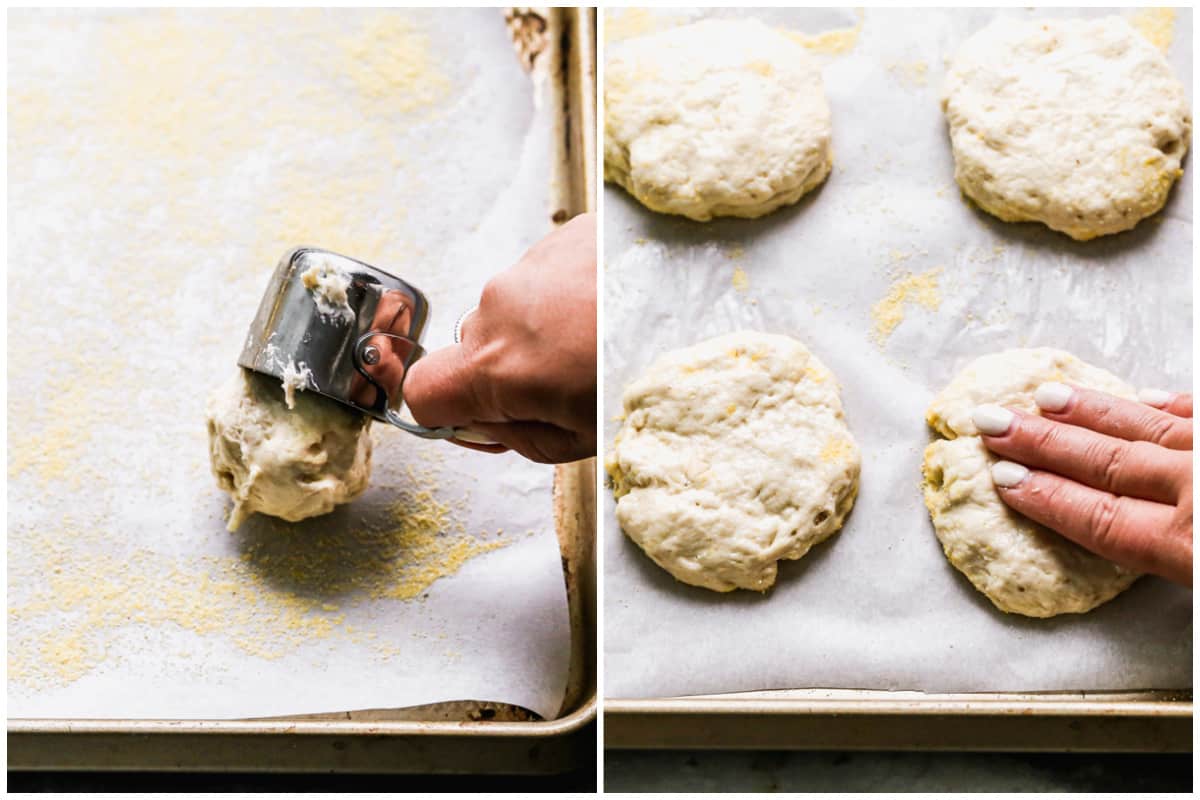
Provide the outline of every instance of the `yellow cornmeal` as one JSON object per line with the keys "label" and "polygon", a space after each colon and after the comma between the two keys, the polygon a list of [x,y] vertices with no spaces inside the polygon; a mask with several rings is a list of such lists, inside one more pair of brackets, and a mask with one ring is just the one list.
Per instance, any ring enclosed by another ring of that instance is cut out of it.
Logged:
{"label": "yellow cornmeal", "polygon": [[851,51],[856,45],[865,20],[865,11],[861,9],[856,9],[858,20],[855,25],[844,28],[834,29],[811,35],[799,31],[789,30],[783,31],[786,35],[812,52],[827,55],[840,55]]}
{"label": "yellow cornmeal", "polygon": [[[171,541],[220,527],[218,492],[208,470],[202,410],[212,364],[232,366],[270,270],[286,249],[305,242],[398,266],[394,257],[423,258],[405,238],[405,208],[395,200],[397,178],[411,186],[424,151],[399,148],[398,129],[438,117],[457,86],[437,68],[429,35],[397,12],[362,12],[340,35],[326,10],[111,13],[89,22],[85,61],[31,58],[49,15],[13,14],[9,27],[9,194],[23,205],[23,219],[9,228],[9,498],[39,497],[36,514],[9,506],[9,680],[28,687],[60,687],[121,659],[189,658],[191,653],[150,653],[112,643],[183,630],[228,642],[249,655],[275,660],[313,642],[356,643],[378,656],[396,655],[407,646],[347,621],[364,604],[419,603],[439,579],[455,574],[471,558],[514,542],[511,537],[466,529],[466,498],[445,499],[437,459],[421,449],[423,469],[376,477],[390,507],[351,505],[333,528],[320,519],[299,527],[261,517],[236,538],[237,555],[177,555]],[[162,550],[133,545],[120,523],[128,502],[180,512],[163,522]],[[220,314],[198,325],[179,313],[200,292],[221,297]],[[363,167],[330,175],[328,154],[311,145],[355,152]],[[34,216],[78,235],[21,240]],[[166,471],[138,462],[138,448],[179,454]],[[53,268],[57,292],[37,291]],[[363,211],[386,208],[386,224]]]}
{"label": "yellow cornmeal", "polygon": [[416,30],[411,23],[395,14],[365,23],[355,35],[336,39],[341,56],[326,66],[339,76],[347,76],[362,96],[369,101],[386,102],[388,107],[403,112],[432,107],[445,98],[449,89],[448,79],[430,69],[431,46],[427,35]]}
{"label": "yellow cornmeal", "polygon": [[896,62],[888,65],[889,71],[896,75],[900,82],[908,87],[915,88],[923,87],[928,85],[928,64],[922,60],[911,62]]}
{"label": "yellow cornmeal", "polygon": [[377,641],[375,633],[347,626],[345,610],[385,600],[405,601],[419,599],[440,579],[456,573],[471,558],[509,545],[515,540],[498,532],[481,537],[469,534],[463,522],[465,499],[452,504],[436,499],[437,470],[426,470],[415,486],[388,487],[398,494],[386,516],[371,524],[361,520],[349,531],[319,521],[300,528],[270,518],[256,517],[258,533],[240,538],[240,556],[179,558],[144,549],[116,556],[105,551],[114,544],[106,533],[65,520],[62,529],[12,532],[23,552],[37,552],[36,569],[10,569],[10,580],[38,587],[27,600],[9,604],[9,678],[36,689],[75,681],[111,657],[105,640],[126,626],[175,627],[201,635],[222,637],[250,656],[279,659],[312,642],[336,637],[368,648],[382,656],[398,654],[403,644]]}
{"label": "yellow cornmeal", "polygon": [[732,284],[735,290],[739,292],[744,292],[749,289],[750,283],[747,273],[741,267],[735,267],[732,277]]}
{"label": "yellow cornmeal", "polygon": [[840,462],[848,460],[855,455],[857,451],[850,441],[842,438],[830,438],[826,443],[819,454],[819,458],[825,462]]}
{"label": "yellow cornmeal", "polygon": [[[654,13],[640,7],[606,11],[604,21],[604,38],[606,44],[622,40],[654,33],[685,24],[689,21],[686,16]],[[783,33],[812,52],[827,55],[840,55],[851,51],[856,45],[865,20],[864,9],[857,9],[858,22],[850,27],[834,29],[814,34],[788,29],[780,29]]]}
{"label": "yellow cornmeal", "polygon": [[[171,229],[173,239],[219,247],[231,240],[219,210],[201,190],[211,175],[226,175],[242,169],[248,152],[267,149],[293,126],[328,140],[355,138],[357,147],[371,152],[370,170],[315,182],[321,155],[295,148],[280,184],[256,187],[257,197],[240,208],[260,216],[255,229],[263,232],[249,259],[230,261],[257,270],[274,263],[286,247],[319,238],[326,249],[349,250],[368,260],[382,252],[388,235],[361,213],[363,197],[387,193],[395,174],[379,165],[400,157],[394,150],[394,129],[411,116],[434,117],[454,87],[448,77],[435,70],[429,36],[392,12],[368,14],[353,35],[331,38],[327,11],[305,10],[208,11],[199,21],[172,11],[114,16],[101,29],[101,51],[95,64],[71,76],[87,103],[33,86],[20,88],[9,100],[10,138],[31,143],[72,141],[61,133],[85,130],[100,158],[88,163],[96,186],[112,185],[135,164],[166,181],[169,192],[104,194],[103,205],[131,218],[162,215],[159,230]],[[313,54],[301,75],[279,67],[276,52],[285,49]],[[256,52],[231,46],[231,42],[271,28],[274,48]],[[187,272],[155,269],[152,263],[138,266],[155,274],[158,291],[174,289]],[[24,170],[36,162],[33,158],[12,158],[12,169]],[[403,209],[395,209],[390,228],[402,229]],[[79,146],[73,144],[63,158],[77,157]]]}
{"label": "yellow cornmeal", "polygon": [[1168,52],[1173,41],[1174,27],[1176,16],[1176,9],[1163,7],[1143,9],[1132,16],[1129,21],[1143,36],[1164,53]]}
{"label": "yellow cornmeal", "polygon": [[604,15],[604,38],[605,44],[657,32],[683,24],[687,21],[685,17],[675,15],[657,14],[642,8],[629,8],[617,10],[605,10]]}
{"label": "yellow cornmeal", "polygon": [[919,274],[905,273],[893,282],[887,295],[872,306],[871,316],[873,323],[872,337],[879,346],[883,346],[897,326],[904,320],[906,307],[910,305],[919,305],[930,310],[936,310],[940,305],[942,299],[939,286],[939,279],[944,268],[938,267]]}

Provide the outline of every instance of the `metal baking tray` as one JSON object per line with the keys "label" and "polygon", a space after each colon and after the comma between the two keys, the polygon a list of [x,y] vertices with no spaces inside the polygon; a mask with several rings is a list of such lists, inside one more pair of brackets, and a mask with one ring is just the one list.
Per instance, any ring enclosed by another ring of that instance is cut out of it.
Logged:
{"label": "metal baking tray", "polygon": [[604,747],[620,749],[1052,751],[1065,752],[1192,752],[1192,689],[1121,692],[1013,693],[936,693],[843,689],[790,689],[646,699],[604,698]]}
{"label": "metal baking tray", "polygon": [[[566,692],[559,715],[546,721],[524,709],[506,704],[466,701],[413,707],[253,720],[138,720],[8,719],[8,769],[13,770],[164,770],[527,774],[564,772],[592,757],[595,745],[590,724],[597,716],[596,680],[595,459],[557,466],[553,494],[555,526],[560,545],[569,609],[572,651]],[[593,10],[573,8],[540,9],[522,8],[506,12],[514,38],[523,30],[541,41],[549,99],[560,111],[555,120],[552,218],[557,223],[593,208],[595,193],[595,18]]]}
{"label": "metal baking tray", "polygon": [[939,694],[854,690],[789,690],[673,698],[605,701],[605,746],[613,749],[942,750],[1100,752],[1190,752],[1192,748],[1192,692],[1060,693],[1019,694],[1009,693]]}

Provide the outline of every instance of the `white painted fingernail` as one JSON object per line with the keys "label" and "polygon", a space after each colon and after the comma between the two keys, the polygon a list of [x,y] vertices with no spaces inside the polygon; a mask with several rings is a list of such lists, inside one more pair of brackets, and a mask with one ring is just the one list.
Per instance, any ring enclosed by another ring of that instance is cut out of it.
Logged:
{"label": "white painted fingernail", "polygon": [[1156,389],[1143,389],[1139,391],[1137,396],[1139,401],[1148,405],[1159,408],[1165,407],[1170,401],[1173,395],[1169,392]]}
{"label": "white painted fingernail", "polygon": [[1025,466],[1009,461],[998,461],[991,468],[992,479],[995,485],[1004,488],[1012,488],[1020,484],[1028,477],[1029,471]]}
{"label": "white painted fingernail", "polygon": [[985,404],[975,408],[972,414],[972,419],[977,429],[982,435],[993,436],[1004,435],[1008,430],[1014,418],[1014,414],[1004,407],[993,404]]}
{"label": "white painted fingernail", "polygon": [[1046,382],[1037,387],[1034,394],[1034,399],[1039,408],[1047,411],[1056,412],[1063,410],[1069,402],[1073,392],[1072,388],[1062,383],[1056,382]]}

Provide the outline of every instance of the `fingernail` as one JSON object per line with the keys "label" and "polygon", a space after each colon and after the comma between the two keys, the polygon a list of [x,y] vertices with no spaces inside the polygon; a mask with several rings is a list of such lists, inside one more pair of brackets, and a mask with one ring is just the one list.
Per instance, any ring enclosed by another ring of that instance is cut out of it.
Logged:
{"label": "fingernail", "polygon": [[972,419],[977,429],[982,435],[993,436],[1004,435],[1010,427],[1014,417],[1012,412],[1001,406],[993,404],[985,404],[975,408],[972,414]]}
{"label": "fingernail", "polygon": [[496,443],[492,437],[469,427],[454,428],[454,438],[465,442],[484,445],[491,445]]}
{"label": "fingernail", "polygon": [[1068,403],[1073,393],[1073,389],[1065,384],[1057,382],[1047,382],[1042,384],[1035,390],[1034,399],[1038,407],[1046,411],[1055,412],[1063,410]]}
{"label": "fingernail", "polygon": [[1155,389],[1143,389],[1139,391],[1137,396],[1139,401],[1150,406],[1161,408],[1166,406],[1170,401],[1172,397],[1172,393],[1166,391]]}
{"label": "fingernail", "polygon": [[1008,461],[998,461],[991,468],[992,479],[995,485],[1004,488],[1013,488],[1023,482],[1029,475],[1029,470],[1020,464]]}

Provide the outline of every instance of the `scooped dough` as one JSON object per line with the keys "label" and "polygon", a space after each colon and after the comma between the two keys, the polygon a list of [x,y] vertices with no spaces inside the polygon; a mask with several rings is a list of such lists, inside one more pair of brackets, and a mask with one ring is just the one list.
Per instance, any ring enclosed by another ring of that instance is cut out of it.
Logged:
{"label": "scooped dough", "polygon": [[281,382],[284,395],[284,402],[288,409],[294,409],[296,392],[305,390],[313,386],[312,370],[303,362],[297,363],[291,358],[284,366],[281,377]]}
{"label": "scooped dough", "polygon": [[1130,399],[1136,397],[1133,388],[1113,375],[1060,350],[1043,348],[1009,350],[975,359],[930,403],[926,421],[945,437],[926,447],[924,463],[924,499],[947,559],[1002,611],[1033,617],[1049,617],[1066,613],[1084,613],[1106,602],[1130,586],[1139,575],[1095,555],[1062,536],[1010,510],[1000,498],[991,480],[990,467],[997,459],[986,449],[970,417],[975,407],[989,402],[1035,414],[1040,413],[1032,395],[1039,385],[1050,380],[1074,384]]}
{"label": "scooped dough", "polygon": [[228,523],[229,530],[236,530],[251,513],[259,512],[294,522],[330,512],[335,506],[349,502],[366,490],[371,468],[371,446],[369,420],[318,394],[304,393],[295,396],[293,410],[286,405],[276,379],[241,369],[211,396],[207,409],[211,466],[221,488],[231,494],[234,504]]}
{"label": "scooped dough", "polygon": [[837,532],[854,503],[860,466],[859,450],[845,423],[837,383],[831,372],[800,343],[786,336],[742,331],[664,354],[624,392],[624,422],[605,463],[612,480],[620,527],[656,563],[682,582],[722,592],[740,588],[764,591],[775,583],[778,559],[800,559],[811,547]]}
{"label": "scooped dough", "polygon": [[706,222],[715,216],[758,217],[795,201],[826,179],[832,165],[831,116],[818,65],[800,44],[757,20],[712,19],[621,42],[605,63],[605,179],[619,184],[650,209]]}
{"label": "scooped dough", "polygon": [[325,254],[309,252],[304,255],[306,264],[311,264],[300,276],[303,284],[310,292],[320,313],[327,318],[343,322],[352,322],[354,318],[354,310],[349,306],[348,293],[352,277],[340,266],[336,259]]}
{"label": "scooped dough", "polygon": [[1021,20],[1002,17],[969,38],[956,54],[944,84],[942,106],[949,125],[958,185],[983,209],[1005,221],[1039,221],[1080,241],[1128,230],[1163,207],[1188,147],[1191,123],[1184,87],[1173,75],[1162,53],[1119,16],[1095,19]]}

